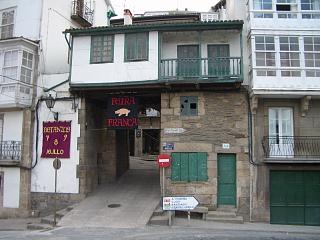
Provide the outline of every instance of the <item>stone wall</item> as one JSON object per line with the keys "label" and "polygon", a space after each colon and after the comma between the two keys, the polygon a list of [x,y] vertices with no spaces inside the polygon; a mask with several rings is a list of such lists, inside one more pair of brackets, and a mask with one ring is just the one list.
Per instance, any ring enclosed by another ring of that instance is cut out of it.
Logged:
{"label": "stone wall", "polygon": [[268,136],[269,129],[268,124],[268,109],[271,107],[291,107],[293,111],[294,136],[320,136],[320,100],[310,100],[309,107],[304,116],[301,106],[301,99],[259,99],[256,114],[253,115],[254,131],[254,161],[260,165],[252,166],[251,176],[252,188],[252,221],[270,222],[270,211],[269,176],[270,170],[320,170],[319,164],[302,164],[286,163],[278,164],[264,163],[264,152],[261,143],[263,136]]}
{"label": "stone wall", "polygon": [[[55,195],[54,193],[50,193],[32,192],[31,195],[31,209],[39,211],[41,215],[46,215],[50,214],[54,211]],[[79,194],[75,194],[59,193],[56,196],[57,210],[61,209],[66,208],[66,207],[79,202],[83,199],[84,199],[84,195]]]}
{"label": "stone wall", "polygon": [[100,147],[99,142],[101,131],[96,130],[101,128],[101,111],[98,106],[98,104],[85,98],[81,98],[81,107],[78,111],[79,116],[80,132],[80,137],[78,138],[79,160],[79,164],[77,167],[77,177],[79,178],[80,188],[80,193],[85,195],[93,191],[98,185],[98,159]]}
{"label": "stone wall", "polygon": [[[217,159],[219,153],[231,153],[236,155],[237,177],[237,205],[238,213],[248,219],[249,215],[249,179],[248,142],[248,107],[246,97],[246,92],[239,91],[217,92],[199,92],[167,93],[161,94],[161,142],[174,142],[174,152],[204,152],[208,153],[208,160],[207,165],[209,178],[207,182],[194,182],[190,183],[182,182],[171,182],[171,168],[166,171],[166,191],[167,195],[194,195],[202,204],[217,208]],[[180,115],[180,96],[198,96],[198,116],[186,117]],[[178,134],[164,135],[163,128],[182,128],[186,130],[183,134]],[[223,149],[222,143],[230,143],[230,149]]]}

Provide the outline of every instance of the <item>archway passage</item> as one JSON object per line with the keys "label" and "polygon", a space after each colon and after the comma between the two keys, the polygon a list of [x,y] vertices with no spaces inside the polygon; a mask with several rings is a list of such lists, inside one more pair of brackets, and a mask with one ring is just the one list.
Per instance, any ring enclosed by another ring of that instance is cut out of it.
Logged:
{"label": "archway passage", "polygon": [[[160,146],[160,94],[146,94],[136,95],[139,99],[138,113],[139,121],[138,129],[114,129],[106,127],[107,98],[105,94],[92,93],[84,98],[79,113],[79,121],[81,125],[81,132],[78,141],[78,145],[80,153],[80,158],[78,175],[80,182],[80,193],[86,194],[90,193],[90,195],[74,209],[74,215],[71,214],[61,222],[62,226],[71,226],[74,222],[77,226],[81,226],[90,225],[91,220],[96,224],[93,226],[99,226],[98,219],[104,224],[110,224],[110,226],[116,226],[118,221],[130,227],[128,214],[133,217],[131,220],[139,225],[148,220],[160,200],[160,183],[159,170],[156,164],[155,155],[159,150]],[[113,209],[107,205],[118,206]],[[89,216],[89,223],[85,220]],[[139,137],[139,130],[141,134]]]}

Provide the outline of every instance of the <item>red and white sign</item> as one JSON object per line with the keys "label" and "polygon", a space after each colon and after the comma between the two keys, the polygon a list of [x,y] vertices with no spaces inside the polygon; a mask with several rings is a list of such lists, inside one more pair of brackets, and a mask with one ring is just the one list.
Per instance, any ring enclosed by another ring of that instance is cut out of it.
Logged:
{"label": "red and white sign", "polygon": [[171,163],[171,157],[167,154],[160,154],[159,156],[158,154],[157,160],[159,167],[164,168],[170,167]]}

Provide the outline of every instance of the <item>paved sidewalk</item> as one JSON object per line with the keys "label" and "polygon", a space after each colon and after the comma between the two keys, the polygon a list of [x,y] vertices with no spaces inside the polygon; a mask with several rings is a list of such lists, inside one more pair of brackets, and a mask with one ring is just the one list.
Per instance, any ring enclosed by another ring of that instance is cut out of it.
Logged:
{"label": "paved sidewalk", "polygon": [[27,225],[30,223],[38,223],[40,222],[40,218],[12,218],[8,219],[0,219],[0,231],[20,231],[27,230]]}
{"label": "paved sidewalk", "polygon": [[244,224],[240,224],[222,223],[210,221],[206,221],[195,219],[191,219],[190,224],[186,218],[177,218],[177,217],[173,219],[173,223],[172,228],[177,228],[181,227],[190,228],[201,228],[205,229],[226,230],[249,231],[267,232],[290,233],[303,233],[314,234],[319,235],[320,240],[320,226],[309,226],[287,225],[281,225],[265,223],[253,223],[245,222]]}

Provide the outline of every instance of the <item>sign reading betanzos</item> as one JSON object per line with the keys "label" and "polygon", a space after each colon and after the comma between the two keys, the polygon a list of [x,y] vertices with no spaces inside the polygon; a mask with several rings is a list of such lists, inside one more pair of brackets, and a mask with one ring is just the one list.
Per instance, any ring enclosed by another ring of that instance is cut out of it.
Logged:
{"label": "sign reading betanzos", "polygon": [[44,158],[70,158],[70,150],[71,128],[71,121],[57,121],[53,122],[43,122],[43,135],[42,152],[41,157]]}
{"label": "sign reading betanzos", "polygon": [[199,203],[194,197],[163,197],[163,210],[169,211],[178,210],[182,210],[180,211],[186,210],[184,211],[189,211],[195,208]]}
{"label": "sign reading betanzos", "polygon": [[113,96],[108,99],[107,112],[107,118],[106,123],[107,127],[111,128],[120,129],[137,128],[138,126],[138,105],[137,98],[134,96]]}

